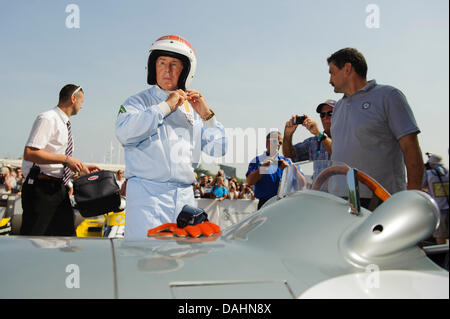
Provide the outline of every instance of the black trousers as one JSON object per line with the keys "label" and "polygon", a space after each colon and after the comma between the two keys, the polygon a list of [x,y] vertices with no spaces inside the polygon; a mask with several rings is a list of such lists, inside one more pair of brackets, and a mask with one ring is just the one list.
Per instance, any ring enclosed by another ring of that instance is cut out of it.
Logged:
{"label": "black trousers", "polygon": [[375,210],[382,202],[381,200],[374,196],[375,197],[369,198],[360,198],[360,202],[361,206],[371,211]]}
{"label": "black trousers", "polygon": [[21,235],[50,236],[75,236],[74,219],[74,214],[67,191],[63,183],[58,181],[35,179],[33,184],[24,183],[22,190],[22,206],[23,212],[21,230]]}

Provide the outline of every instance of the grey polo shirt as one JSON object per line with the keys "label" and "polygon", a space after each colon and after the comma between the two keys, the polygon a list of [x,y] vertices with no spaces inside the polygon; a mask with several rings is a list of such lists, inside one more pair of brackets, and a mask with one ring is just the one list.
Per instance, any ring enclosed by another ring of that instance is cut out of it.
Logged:
{"label": "grey polo shirt", "polygon": [[[332,160],[344,162],[353,167],[360,169],[368,174],[376,180],[392,194],[406,189],[405,166],[402,152],[398,140],[408,134],[420,132],[411,109],[405,97],[401,91],[388,85],[378,85],[374,79],[363,88],[351,96],[345,96],[338,101],[334,109],[331,127],[332,143]],[[371,197],[370,191],[366,188],[361,188],[361,197]]]}

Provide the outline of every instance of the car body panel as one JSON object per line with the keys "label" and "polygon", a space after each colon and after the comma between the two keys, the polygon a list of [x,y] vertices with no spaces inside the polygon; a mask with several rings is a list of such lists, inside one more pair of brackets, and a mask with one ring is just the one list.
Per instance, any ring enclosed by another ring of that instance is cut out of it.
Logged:
{"label": "car body panel", "polygon": [[[271,199],[259,210],[238,223],[211,237],[192,238],[160,237],[132,241],[121,238],[84,238],[0,236],[0,271],[3,275],[0,298],[151,298],[228,299],[245,298],[250,299],[327,298],[447,298],[449,279],[448,272],[436,265],[416,243],[432,234],[439,220],[438,208],[430,196],[420,191],[404,191],[393,195],[372,212],[363,207],[356,215],[346,200],[327,192],[305,189],[289,192],[290,187],[284,187],[285,193]],[[371,276],[378,276],[380,289],[376,290],[366,279]],[[340,184],[329,182],[327,186]]]}
{"label": "car body panel", "polygon": [[[111,241],[107,239],[79,239],[71,237],[52,237],[5,236],[0,239],[0,249],[2,257],[0,268],[2,275],[0,298],[12,299],[19,298],[114,298],[114,286],[113,257]],[[75,276],[79,276],[79,283],[78,288]]]}

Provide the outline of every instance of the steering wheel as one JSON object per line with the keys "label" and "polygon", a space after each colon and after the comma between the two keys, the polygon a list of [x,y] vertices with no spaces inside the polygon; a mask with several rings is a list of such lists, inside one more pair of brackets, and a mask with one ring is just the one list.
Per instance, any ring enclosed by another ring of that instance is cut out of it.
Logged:
{"label": "steering wheel", "polygon": [[[386,189],[373,179],[369,176],[358,170],[356,170],[358,180],[369,188],[374,194],[378,198],[383,202],[387,200],[391,195]],[[350,168],[347,166],[335,166],[327,168],[320,173],[316,179],[311,189],[314,190],[320,190],[321,186],[326,180],[332,176],[337,175],[346,175]]]}

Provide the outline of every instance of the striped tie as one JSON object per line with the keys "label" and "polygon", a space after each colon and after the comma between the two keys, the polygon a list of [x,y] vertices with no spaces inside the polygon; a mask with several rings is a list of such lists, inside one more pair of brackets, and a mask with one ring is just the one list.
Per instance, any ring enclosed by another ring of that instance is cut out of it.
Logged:
{"label": "striped tie", "polygon": [[[67,122],[68,134],[68,145],[65,152],[66,156],[67,158],[67,156],[71,157],[72,156],[73,148],[73,141],[71,131],[71,126],[70,121]],[[64,186],[65,184],[66,186],[69,181],[71,176],[71,172],[70,168],[66,166],[64,170],[63,179]]]}

